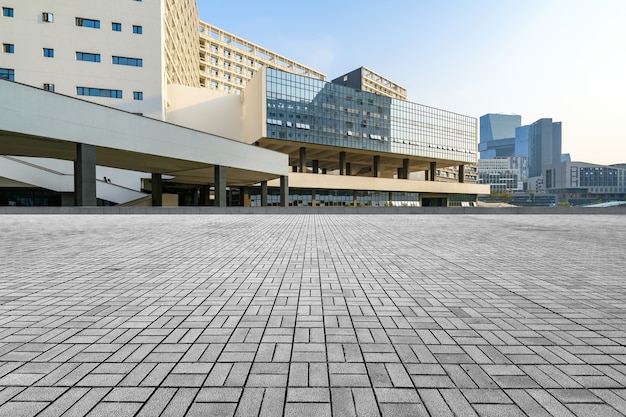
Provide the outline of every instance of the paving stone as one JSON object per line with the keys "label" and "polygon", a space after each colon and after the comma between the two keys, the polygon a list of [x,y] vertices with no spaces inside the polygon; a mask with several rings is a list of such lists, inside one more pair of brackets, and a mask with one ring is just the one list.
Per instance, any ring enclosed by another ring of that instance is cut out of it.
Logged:
{"label": "paving stone", "polygon": [[[623,236],[626,230],[622,215],[398,215],[323,214],[308,215],[66,216],[0,215],[0,355],[0,415],[76,416],[95,415],[237,415],[241,416],[316,415],[375,416],[384,415],[510,415],[603,416],[626,414],[626,284],[624,280]],[[471,238],[471,245],[458,242],[460,233]]]}

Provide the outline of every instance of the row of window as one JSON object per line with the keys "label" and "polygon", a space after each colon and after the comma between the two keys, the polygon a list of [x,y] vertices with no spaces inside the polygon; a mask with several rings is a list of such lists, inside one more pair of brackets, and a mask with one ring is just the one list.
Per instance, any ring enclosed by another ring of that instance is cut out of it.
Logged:
{"label": "row of window", "polygon": [[[108,89],[84,87],[76,87],[77,91],[77,95],[81,96],[104,97],[120,99],[124,98],[122,90]],[[5,79],[14,81],[15,76],[14,69],[0,68],[0,79]],[[143,92],[139,91],[133,91],[133,99],[139,101],[143,100]],[[55,85],[50,83],[45,83],[42,88],[47,91],[54,92],[55,90]]]}
{"label": "row of window", "polygon": [[[75,17],[76,26],[100,29],[100,20],[88,19],[79,17]],[[47,12],[42,12],[42,20],[45,22],[54,22],[54,14]],[[9,7],[3,7],[3,16],[8,17],[14,17],[14,9]],[[112,30],[118,32],[122,31],[122,24],[117,22],[112,22]],[[143,29],[141,25],[133,25],[133,34],[143,34]],[[140,0],[134,0],[137,1],[142,1]]]}
{"label": "row of window", "polygon": [[[76,87],[77,91],[77,95],[82,96],[101,97],[121,99],[123,98],[123,94],[122,90],[110,89],[95,88],[87,87],[82,87],[78,86],[80,87]],[[143,100],[143,92],[137,91],[133,91],[133,99],[139,101]]]}
{"label": "row of window", "polygon": [[[76,17],[76,26],[87,27],[89,28],[100,29],[100,20],[88,19],[84,18]],[[122,24],[118,22],[112,22],[112,31],[122,32]],[[143,29],[141,25],[133,25],[133,34],[143,34]]]}
{"label": "row of window", "polygon": [[[113,56],[112,59],[112,63],[117,65],[121,65],[141,67],[143,66],[143,60],[140,58],[131,58],[127,57]],[[81,61],[94,62],[101,63],[101,55],[99,54],[82,52],[76,52],[76,60]],[[43,48],[43,56],[49,58],[54,58],[54,48]],[[14,53],[14,44],[6,44],[6,42],[3,46],[3,53]]]}
{"label": "row of window", "polygon": [[[14,9],[10,7],[2,7],[3,15],[5,17],[14,17]],[[44,21],[52,22],[53,18],[51,13],[44,13]],[[135,0],[134,1],[140,2],[143,0]],[[50,16],[45,16],[45,15],[49,15]],[[81,26],[83,25],[78,25]]]}

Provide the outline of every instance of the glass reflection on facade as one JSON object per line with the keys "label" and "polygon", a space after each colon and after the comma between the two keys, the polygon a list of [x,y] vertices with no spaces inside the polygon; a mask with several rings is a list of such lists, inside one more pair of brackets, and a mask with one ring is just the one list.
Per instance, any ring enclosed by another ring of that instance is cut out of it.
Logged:
{"label": "glass reflection on facade", "polygon": [[[319,207],[350,207],[354,205],[356,197],[356,206],[365,207],[410,206],[417,206],[419,203],[419,193],[411,192],[399,192],[365,191],[333,190],[316,189],[315,192],[315,205]],[[290,188],[288,206],[313,206],[313,189]],[[277,188],[269,188],[267,198],[268,206],[280,206],[280,190]],[[250,197],[252,207],[261,207],[261,187],[252,187]]]}
{"label": "glass reflection on facade", "polygon": [[477,124],[475,118],[421,105],[361,91],[322,81],[273,69],[267,69],[267,136],[271,138],[342,147],[410,155],[433,159],[444,159],[475,164],[477,160],[476,145]]}

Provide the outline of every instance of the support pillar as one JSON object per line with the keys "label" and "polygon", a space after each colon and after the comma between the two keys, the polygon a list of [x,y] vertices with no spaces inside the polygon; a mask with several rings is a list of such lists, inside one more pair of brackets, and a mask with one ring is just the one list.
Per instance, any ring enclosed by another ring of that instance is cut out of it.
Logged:
{"label": "support pillar", "polygon": [[306,172],[306,147],[300,147],[299,152],[299,172],[304,173]]}
{"label": "support pillar", "polygon": [[410,159],[407,158],[403,159],[403,165],[402,169],[403,173],[403,179],[408,179],[409,177],[409,160]]}
{"label": "support pillar", "polygon": [[377,155],[373,157],[373,169],[372,174],[373,172],[373,177],[380,177],[381,169],[380,161],[380,157],[381,156]]}
{"label": "support pillar", "polygon": [[162,175],[158,173],[152,173],[151,179],[152,197],[152,206],[159,207],[163,205],[162,192]]}
{"label": "support pillar", "polygon": [[388,192],[388,200],[389,206],[393,206],[393,202],[392,198],[393,194],[390,190],[390,192]]}
{"label": "support pillar", "polygon": [[424,176],[425,181],[429,181],[430,177],[429,176],[429,170],[425,170],[424,172],[425,174],[425,178]]}
{"label": "support pillar", "polygon": [[251,207],[250,187],[247,187],[243,186],[245,187],[240,187],[240,195],[241,205],[244,207]]}
{"label": "support pillar", "polygon": [[74,198],[76,206],[97,206],[96,187],[96,146],[79,143],[76,146],[76,159],[74,163],[74,186],[75,196]]}
{"label": "support pillar", "polygon": [[458,170],[459,174],[458,172],[459,179],[458,177],[459,183],[464,183],[465,181],[465,174],[464,165],[459,165]]}
{"label": "support pillar", "polygon": [[311,199],[312,203],[312,207],[316,207],[316,189],[312,189],[312,201]]}
{"label": "support pillar", "polygon": [[322,174],[325,174],[323,175],[327,174],[327,168],[322,168]]}
{"label": "support pillar", "polygon": [[312,163],[312,171],[314,174],[318,174],[319,172],[319,160],[313,160]]}
{"label": "support pillar", "polygon": [[357,207],[358,203],[357,195],[357,191],[353,191],[353,206],[356,207]]}
{"label": "support pillar", "polygon": [[339,174],[341,175],[345,175],[346,163],[346,152],[343,152],[343,151],[339,153]]}
{"label": "support pillar", "polygon": [[208,185],[204,185],[200,187],[200,194],[199,205],[202,206],[209,206],[210,200],[210,186]]}
{"label": "support pillar", "polygon": [[227,207],[226,179],[226,166],[216,165],[214,167],[215,206],[218,207]]}
{"label": "support pillar", "polygon": [[430,181],[435,181],[436,171],[436,162],[430,162],[430,169],[429,171]]}
{"label": "support pillar", "polygon": [[288,205],[289,195],[288,180],[288,176],[281,176],[280,179],[280,206],[283,207],[287,207]]}
{"label": "support pillar", "polygon": [[296,165],[292,166],[292,172],[298,172],[298,167],[299,166]]}
{"label": "support pillar", "polygon": [[268,204],[268,185],[267,181],[261,181],[261,206],[265,208]]}
{"label": "support pillar", "polygon": [[351,175],[351,164],[349,163],[347,163],[345,164],[346,168],[346,175],[349,176]]}

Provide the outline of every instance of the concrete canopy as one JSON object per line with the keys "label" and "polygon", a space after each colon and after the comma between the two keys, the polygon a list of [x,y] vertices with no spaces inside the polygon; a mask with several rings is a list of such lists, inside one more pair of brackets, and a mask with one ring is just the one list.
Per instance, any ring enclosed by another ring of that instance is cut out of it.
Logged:
{"label": "concrete canopy", "polygon": [[245,186],[272,179],[288,174],[288,156],[283,154],[111,108],[70,97],[52,93],[36,88],[0,79],[0,155],[43,157],[71,160],[76,160],[76,143],[82,143],[96,146],[96,161],[98,165],[173,176],[176,183],[209,184],[213,183],[214,165],[226,166],[227,184],[231,186]]}

